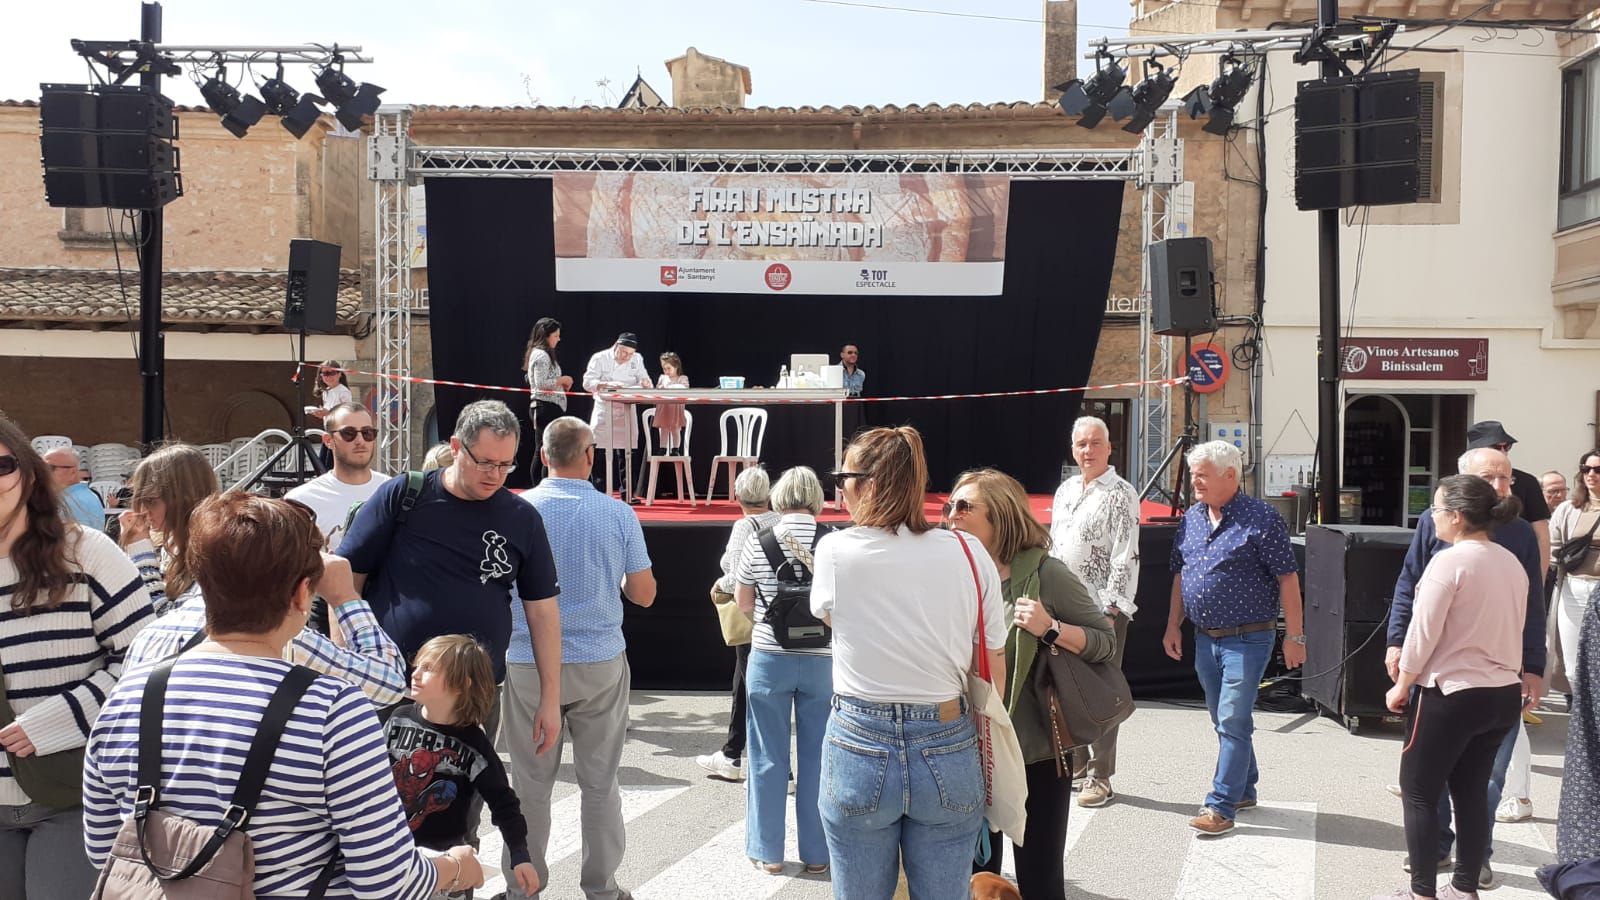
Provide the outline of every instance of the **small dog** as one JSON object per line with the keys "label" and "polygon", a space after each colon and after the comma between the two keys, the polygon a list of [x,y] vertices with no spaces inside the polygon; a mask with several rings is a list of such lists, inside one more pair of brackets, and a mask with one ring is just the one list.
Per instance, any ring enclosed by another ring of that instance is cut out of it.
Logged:
{"label": "small dog", "polygon": [[1022,896],[1016,887],[1001,876],[986,872],[981,872],[972,876],[970,886],[972,900],[1022,900]]}

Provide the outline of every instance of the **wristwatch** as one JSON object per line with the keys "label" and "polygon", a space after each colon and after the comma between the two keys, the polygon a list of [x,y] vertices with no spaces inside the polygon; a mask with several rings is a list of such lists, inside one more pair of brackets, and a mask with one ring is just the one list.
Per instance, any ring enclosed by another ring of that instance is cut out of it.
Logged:
{"label": "wristwatch", "polygon": [[1039,640],[1046,645],[1050,646],[1055,644],[1060,635],[1060,623],[1052,618],[1050,627],[1040,636]]}
{"label": "wristwatch", "polygon": [[1303,646],[1307,643],[1307,639],[1305,633],[1294,635],[1286,635],[1286,640],[1292,642],[1299,644]]}

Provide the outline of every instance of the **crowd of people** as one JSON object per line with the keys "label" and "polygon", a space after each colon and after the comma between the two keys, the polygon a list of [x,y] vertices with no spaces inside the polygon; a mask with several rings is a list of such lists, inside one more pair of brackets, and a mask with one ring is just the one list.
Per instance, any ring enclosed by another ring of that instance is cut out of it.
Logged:
{"label": "crowd of people", "polygon": [[[135,896],[152,869],[143,841],[149,817],[249,835],[256,897],[466,897],[498,866],[513,900],[537,897],[549,882],[550,805],[564,743],[572,743],[584,851],[578,885],[589,900],[628,898],[616,878],[627,844],[618,774],[627,733],[630,684],[621,602],[649,608],[658,592],[639,517],[593,483],[606,429],[560,413],[571,381],[553,360],[560,324],[542,320],[528,354],[529,379],[549,389],[532,407],[543,479],[522,496],[505,489],[522,436],[516,415],[496,400],[465,406],[437,467],[388,477],[371,469],[377,433],[371,414],[341,394],[323,413],[331,470],[279,500],[224,490],[196,448],[169,444],[141,461],[112,540],[73,488],[71,451],[36,454],[20,427],[0,416],[0,588],[4,591],[0,807],[0,900]],[[952,486],[941,524],[924,514],[928,472],[920,434],[909,426],[858,431],[833,478],[850,513],[850,528],[823,524],[824,482],[811,468],[745,469],[733,483],[740,509],[710,593],[735,659],[728,733],[722,747],[696,760],[714,776],[746,787],[746,857],[758,870],[781,876],[790,782],[801,872],[829,878],[838,897],[888,899],[902,880],[913,897],[966,898],[968,881],[997,874],[1009,836],[1022,898],[1064,898],[1068,812],[1115,802],[1116,728],[1068,747],[1033,683],[1044,654],[1071,654],[1084,665],[1120,669],[1139,579],[1139,493],[1110,466],[1111,435],[1104,421],[1086,416],[1070,432],[1077,472],[1057,490],[1048,528],[1033,515],[1023,485],[997,469],[969,470]],[[1600,716],[1591,693],[1600,669],[1600,618],[1592,601],[1600,570],[1600,449],[1584,453],[1569,493],[1560,472],[1537,480],[1511,467],[1504,427],[1476,424],[1456,475],[1440,480],[1402,568],[1387,629],[1388,708],[1408,716],[1399,772],[1410,883],[1396,897],[1471,897],[1492,883],[1492,831],[1527,804],[1525,714],[1544,696],[1549,666],[1564,673],[1572,718],[1552,892],[1600,881]],[[1174,536],[1164,650],[1176,660],[1190,653],[1219,742],[1213,782],[1188,826],[1207,839],[1227,834],[1258,803],[1253,708],[1282,623],[1282,663],[1296,669],[1306,658],[1299,577],[1284,520],[1242,489],[1238,448],[1212,441],[1188,453],[1194,498]],[[1026,826],[1014,834],[988,828],[991,737],[970,701],[970,678],[986,670],[1018,748]],[[648,384],[626,334],[592,361],[584,385]],[[483,807],[504,839],[500,860],[480,860],[475,850]],[[662,379],[683,376],[675,357]]]}

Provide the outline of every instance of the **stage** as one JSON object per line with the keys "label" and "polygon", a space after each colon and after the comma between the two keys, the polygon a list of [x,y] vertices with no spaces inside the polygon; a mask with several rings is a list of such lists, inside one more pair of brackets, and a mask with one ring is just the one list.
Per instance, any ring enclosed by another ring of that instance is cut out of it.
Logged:
{"label": "stage", "polygon": [[[736,504],[720,501],[710,506],[658,499],[654,507],[636,506],[659,588],[656,603],[646,610],[625,603],[624,627],[634,688],[661,690],[725,690],[729,686],[734,652],[723,643],[709,593],[732,525],[741,515]],[[1130,630],[1123,668],[1137,697],[1199,697],[1189,650],[1183,662],[1172,662],[1161,649],[1171,583],[1167,565],[1175,525],[1149,522],[1151,518],[1168,514],[1168,506],[1145,502],[1140,537],[1141,570],[1137,597],[1139,608]],[[1040,522],[1050,523],[1051,496],[1030,494],[1030,505]],[[939,521],[947,494],[928,494],[925,508],[930,521]],[[839,526],[849,522],[846,512],[828,508],[820,519]]]}

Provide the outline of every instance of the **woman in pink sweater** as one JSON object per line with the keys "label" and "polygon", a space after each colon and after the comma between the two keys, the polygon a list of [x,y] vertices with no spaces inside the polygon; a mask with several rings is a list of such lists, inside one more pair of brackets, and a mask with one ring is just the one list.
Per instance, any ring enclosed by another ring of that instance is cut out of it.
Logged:
{"label": "woman in pink sweater", "polygon": [[[1387,707],[1396,713],[1409,709],[1408,734],[1400,769],[1406,835],[1412,875],[1411,887],[1386,896],[1407,898],[1476,898],[1478,876],[1488,845],[1487,787],[1496,751],[1508,730],[1516,724],[1525,699],[1521,695],[1521,639],[1528,585],[1526,573],[1515,555],[1490,541],[1491,529],[1516,517],[1521,507],[1515,497],[1500,498],[1488,482],[1472,474],[1443,478],[1435,494],[1431,513],[1439,538],[1453,545],[1431,559],[1418,585],[1413,617],[1402,649],[1398,679],[1387,695]],[[1455,808],[1458,832],[1457,855],[1451,883],[1436,893],[1438,797],[1447,785]]]}

